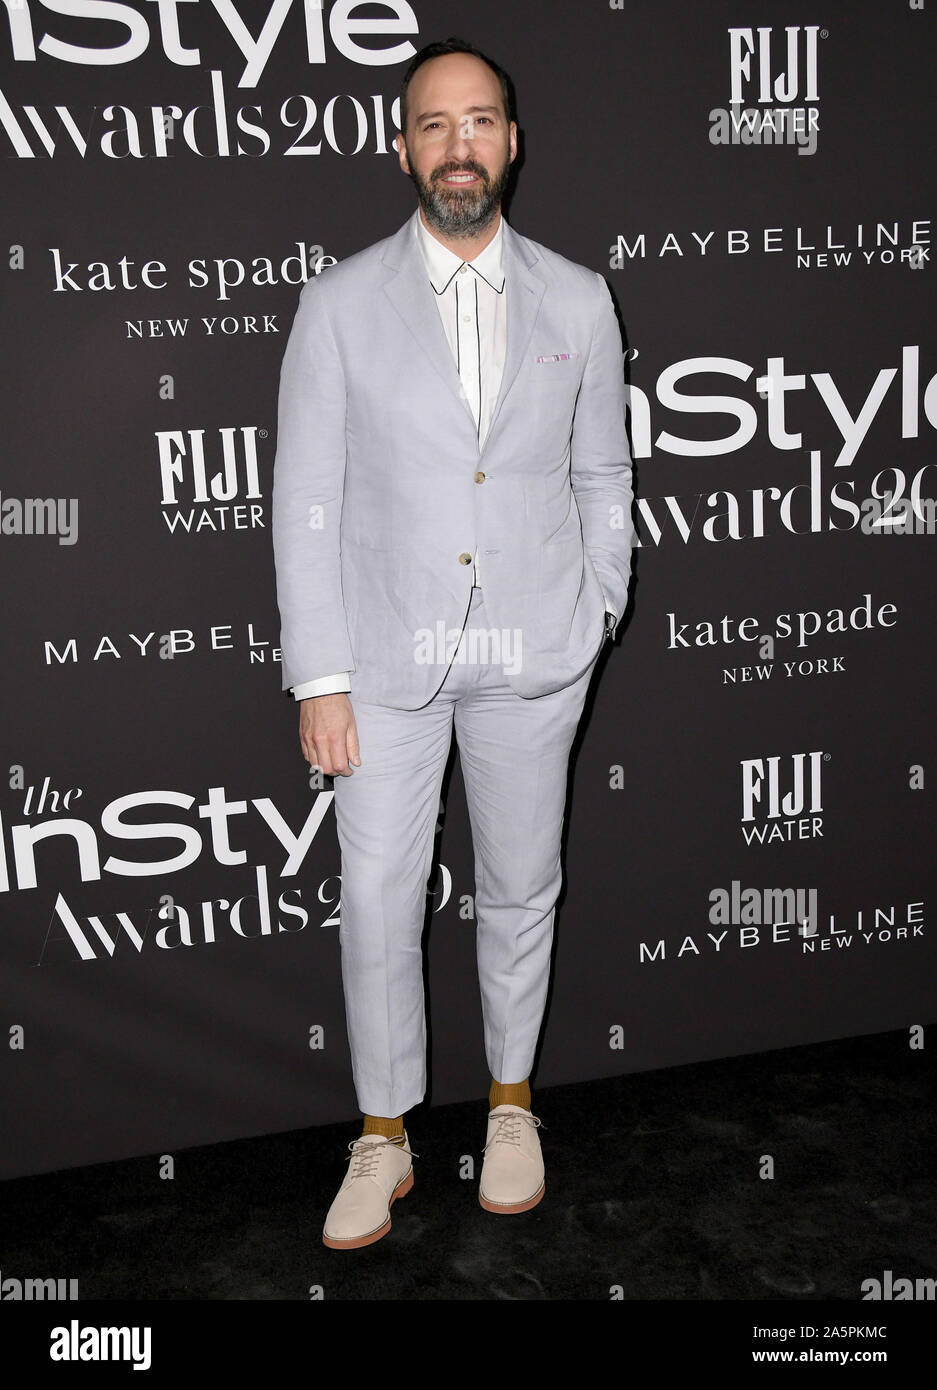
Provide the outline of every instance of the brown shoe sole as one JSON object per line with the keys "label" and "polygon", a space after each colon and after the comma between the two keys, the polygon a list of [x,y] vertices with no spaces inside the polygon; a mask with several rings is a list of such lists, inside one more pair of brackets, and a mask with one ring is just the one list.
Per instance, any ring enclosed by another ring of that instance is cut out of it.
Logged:
{"label": "brown shoe sole", "polygon": [[[388,1233],[391,1228],[391,1219],[389,1213],[387,1219],[380,1228],[363,1236],[343,1239],[328,1237],[323,1233],[323,1244],[329,1248],[338,1249],[351,1249],[360,1248],[376,1242]],[[407,1194],[413,1186],[414,1178],[412,1166],[410,1171],[398,1184],[391,1196],[388,1205],[388,1212],[396,1199]]]}
{"label": "brown shoe sole", "polygon": [[479,1192],[479,1201],[481,1206],[488,1211],[500,1214],[511,1214],[520,1213],[532,1209],[542,1200],[545,1190],[545,1181],[537,1193],[531,1198],[517,1204],[505,1204],[493,1203],[488,1200]]}

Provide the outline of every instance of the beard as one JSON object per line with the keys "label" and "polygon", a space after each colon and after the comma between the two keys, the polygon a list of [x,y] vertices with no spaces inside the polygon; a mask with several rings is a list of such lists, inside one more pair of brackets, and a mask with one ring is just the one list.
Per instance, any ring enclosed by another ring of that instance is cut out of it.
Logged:
{"label": "beard", "polygon": [[[415,186],[427,223],[440,233],[453,237],[474,236],[490,223],[500,205],[510,172],[510,158],[506,151],[504,163],[493,179],[484,167],[471,160],[459,164],[447,163],[434,170],[428,179],[424,179],[411,167],[410,176]],[[461,187],[448,187],[440,181],[453,173],[472,173],[482,181],[478,184]]]}

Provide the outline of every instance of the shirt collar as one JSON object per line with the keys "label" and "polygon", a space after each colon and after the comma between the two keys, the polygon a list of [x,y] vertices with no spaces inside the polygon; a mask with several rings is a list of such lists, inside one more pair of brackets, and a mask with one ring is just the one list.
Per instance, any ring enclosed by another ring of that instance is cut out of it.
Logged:
{"label": "shirt collar", "polygon": [[505,278],[503,272],[503,214],[500,219],[497,231],[491,241],[473,261],[466,262],[432,235],[424,224],[418,208],[415,217],[417,238],[421,248],[431,284],[437,294],[442,294],[462,265],[466,264],[490,285],[499,294],[503,291]]}

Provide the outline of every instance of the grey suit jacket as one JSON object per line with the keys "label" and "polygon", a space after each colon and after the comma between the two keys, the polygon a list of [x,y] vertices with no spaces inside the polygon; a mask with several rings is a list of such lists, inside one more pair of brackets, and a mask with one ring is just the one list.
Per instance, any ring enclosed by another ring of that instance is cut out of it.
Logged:
{"label": "grey suit jacket", "polygon": [[480,548],[486,616],[494,629],[511,636],[523,659],[504,676],[521,697],[535,697],[565,687],[583,674],[605,640],[605,594],[619,615],[625,613],[633,547],[632,462],[627,440],[622,341],[610,294],[603,277],[503,225],[508,347],[500,392],[483,448],[442,326],[412,225],[418,210],[396,233],[310,278],[303,287],[281,365],[272,513],[283,689],[339,671],[351,671],[351,699],[416,710],[432,698],[446,676],[446,660],[427,661],[426,634],[460,631],[470,603],[475,545]]}

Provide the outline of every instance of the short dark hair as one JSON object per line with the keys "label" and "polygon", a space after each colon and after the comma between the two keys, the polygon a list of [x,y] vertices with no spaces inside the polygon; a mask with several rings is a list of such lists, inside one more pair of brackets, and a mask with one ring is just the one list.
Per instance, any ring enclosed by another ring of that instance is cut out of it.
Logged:
{"label": "short dark hair", "polygon": [[407,91],[414,74],[425,62],[438,57],[458,53],[470,54],[487,64],[499,79],[508,122],[516,120],[514,85],[509,75],[493,60],[476,47],[457,36],[451,36],[445,40],[428,44],[414,55],[403,77],[400,94],[400,128],[405,138],[407,121]]}

